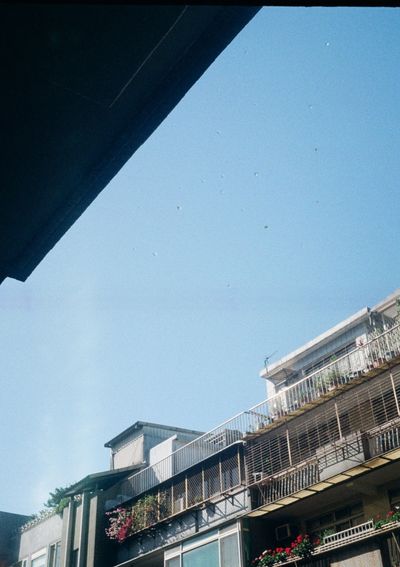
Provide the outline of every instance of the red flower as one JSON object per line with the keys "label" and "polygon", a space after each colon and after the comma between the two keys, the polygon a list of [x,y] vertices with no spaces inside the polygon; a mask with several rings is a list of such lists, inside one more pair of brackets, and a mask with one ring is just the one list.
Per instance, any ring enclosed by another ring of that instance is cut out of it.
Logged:
{"label": "red flower", "polygon": [[291,554],[292,549],[290,547],[286,547],[285,550],[286,554],[289,555]]}

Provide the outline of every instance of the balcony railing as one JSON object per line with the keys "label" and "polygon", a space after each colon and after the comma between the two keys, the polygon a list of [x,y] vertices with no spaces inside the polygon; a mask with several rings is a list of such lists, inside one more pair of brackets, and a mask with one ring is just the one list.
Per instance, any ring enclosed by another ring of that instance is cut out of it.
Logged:
{"label": "balcony railing", "polygon": [[[106,511],[114,510],[111,514],[111,525],[122,511],[124,518],[129,517],[131,521],[127,537],[154,527],[161,522],[170,522],[176,517],[189,510],[206,508],[211,502],[213,511],[220,501],[226,499],[227,495],[233,496],[244,490],[243,464],[241,447],[237,445],[227,451],[209,460],[203,462],[200,466],[159,485],[158,487],[129,503],[125,502],[127,498],[124,494],[125,488],[124,483],[111,487],[106,493],[104,506]],[[235,501],[235,510],[244,509],[244,501],[239,498]],[[233,512],[221,507],[217,513],[228,515]],[[112,527],[111,534],[106,530],[111,539],[115,539],[116,533]]]}
{"label": "balcony railing", "polygon": [[349,543],[358,540],[361,536],[374,530],[375,529],[373,520],[369,520],[369,521],[341,531],[330,535],[324,536],[324,543],[318,547],[318,551],[321,552],[337,547],[345,542],[345,543]]}
{"label": "balcony railing", "polygon": [[[326,450],[324,454],[318,458],[311,458],[293,467],[287,468],[283,471],[273,475],[269,475],[265,473],[253,473],[249,484],[259,485],[258,490],[254,492],[254,507],[270,504],[308,488],[324,479],[329,479],[329,474],[321,479],[321,474],[327,463],[331,468],[341,463],[348,463],[348,468],[356,465],[357,461],[354,457],[360,455],[360,446],[369,444],[370,455],[362,456],[362,462],[366,461],[369,456],[373,457],[384,454],[386,452],[400,447],[400,422],[392,424],[390,428],[368,432],[362,435],[364,444],[360,436],[356,437],[352,436],[350,440],[345,440],[341,443],[333,443],[330,451]],[[390,444],[386,441],[390,438]]]}
{"label": "balcony railing", "polygon": [[283,389],[275,395],[253,408],[252,411],[260,415],[268,416],[265,420],[258,423],[255,430],[265,427],[309,404],[317,403],[332,394],[335,390],[350,384],[356,380],[377,370],[400,356],[400,325],[397,324],[350,352],[335,360],[292,385]]}
{"label": "balcony railing", "polygon": [[124,484],[124,492],[127,498],[133,498],[153,488],[164,481],[245,438],[280,424],[282,418],[294,415],[303,407],[315,403],[320,403],[331,397],[334,391],[352,383],[357,383],[357,379],[374,371],[400,356],[400,324],[396,325],[359,347],[261,403],[237,415],[174,452],[169,456],[133,475]]}
{"label": "balcony railing", "polygon": [[[324,543],[315,548],[309,560],[311,562],[301,563],[307,567],[315,564],[312,558],[328,552],[336,550],[348,545],[370,538],[384,535],[385,533],[398,531],[400,527],[400,522],[394,522],[386,524],[379,528],[375,527],[373,520],[369,520],[369,521],[345,530],[324,537]],[[301,559],[298,557],[292,557],[280,563],[278,567],[292,564],[296,564]]]}

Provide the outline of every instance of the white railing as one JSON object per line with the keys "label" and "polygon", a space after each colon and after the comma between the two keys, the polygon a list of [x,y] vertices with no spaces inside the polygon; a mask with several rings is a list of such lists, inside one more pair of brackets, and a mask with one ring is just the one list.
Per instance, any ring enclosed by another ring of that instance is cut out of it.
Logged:
{"label": "white railing", "polygon": [[350,383],[356,378],[373,369],[382,366],[400,355],[400,325],[397,324],[350,352],[257,405],[233,417],[214,429],[200,436],[160,461],[131,476],[124,484],[125,500],[135,497],[149,490],[164,481],[243,439],[250,434],[254,434],[284,417],[294,413],[301,407],[330,395],[331,391]]}
{"label": "white railing", "polygon": [[[332,551],[345,545],[388,532],[400,529],[400,522],[394,522],[384,525],[380,528],[375,528],[373,520],[370,520],[363,524],[324,537],[325,542],[330,538],[328,542],[324,543],[315,548],[312,553],[311,558],[327,552]],[[278,565],[283,567],[283,566],[297,563],[301,558],[296,556],[292,556]],[[331,560],[334,556],[328,555]],[[307,566],[311,565],[307,562]]]}
{"label": "white railing", "polygon": [[266,425],[271,423],[328,394],[337,388],[348,384],[365,373],[386,364],[400,355],[400,325],[396,324],[376,337],[309,375],[251,409],[260,414],[267,415]]}
{"label": "white railing", "polygon": [[327,535],[323,537],[323,544],[317,549],[321,552],[331,547],[335,547],[339,544],[347,543],[359,538],[359,536],[374,530],[374,523],[372,519],[364,523],[341,531],[333,534]]}

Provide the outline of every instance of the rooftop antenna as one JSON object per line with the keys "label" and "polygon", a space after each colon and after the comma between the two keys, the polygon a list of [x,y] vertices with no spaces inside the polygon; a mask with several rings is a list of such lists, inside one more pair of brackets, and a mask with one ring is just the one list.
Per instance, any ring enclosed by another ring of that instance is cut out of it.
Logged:
{"label": "rooftop antenna", "polygon": [[270,354],[266,356],[265,356],[264,360],[264,364],[266,375],[268,374],[268,366],[270,358],[275,355],[278,351],[276,350]]}
{"label": "rooftop antenna", "polygon": [[275,355],[278,351],[276,349],[275,351],[268,355],[264,357],[265,377],[266,395],[268,399],[273,392],[271,392],[271,384],[269,384],[268,375],[268,366],[270,358]]}

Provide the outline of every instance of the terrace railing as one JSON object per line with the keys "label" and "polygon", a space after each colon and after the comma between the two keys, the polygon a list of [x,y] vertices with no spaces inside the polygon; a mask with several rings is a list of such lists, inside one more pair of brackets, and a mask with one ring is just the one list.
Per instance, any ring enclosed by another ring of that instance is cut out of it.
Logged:
{"label": "terrace railing", "polygon": [[369,520],[369,521],[341,531],[334,533],[330,535],[324,536],[323,540],[323,544],[319,547],[319,552],[325,551],[329,549],[337,547],[344,543],[349,543],[353,541],[357,541],[361,536],[374,530],[375,529],[373,520]]}
{"label": "terrace railing", "polygon": [[313,402],[321,402],[331,395],[332,391],[350,383],[364,374],[382,366],[400,356],[400,325],[397,324],[359,347],[257,405],[237,415],[174,452],[167,457],[131,476],[124,484],[124,492],[127,498],[133,498],[153,488],[162,482],[255,433],[261,431],[291,414],[295,415],[299,409]]}

